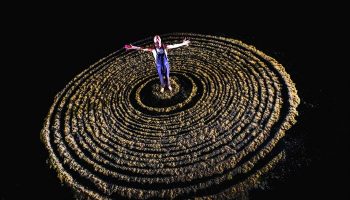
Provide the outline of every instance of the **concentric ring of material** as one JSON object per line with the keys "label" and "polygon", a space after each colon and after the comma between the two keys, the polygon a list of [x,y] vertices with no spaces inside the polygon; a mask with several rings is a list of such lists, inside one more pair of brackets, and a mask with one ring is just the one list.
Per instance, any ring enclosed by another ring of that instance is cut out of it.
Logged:
{"label": "concentric ring of material", "polygon": [[[68,185],[81,195],[95,199],[108,199],[133,198],[137,199],[156,198],[187,198],[198,197],[231,198],[255,185],[259,177],[273,167],[283,156],[283,151],[275,147],[288,129],[294,124],[299,100],[295,86],[283,67],[275,60],[253,47],[233,39],[205,35],[182,33],[162,35],[162,41],[169,44],[181,42],[185,36],[191,40],[191,46],[169,50],[169,57],[171,68],[170,77],[174,90],[159,94],[159,81],[151,54],[144,52],[120,50],[102,59],[78,75],[56,96],[41,133],[41,138],[49,153],[50,163],[56,171],[60,180]],[[152,39],[148,38],[133,44],[140,46],[151,45]]]}

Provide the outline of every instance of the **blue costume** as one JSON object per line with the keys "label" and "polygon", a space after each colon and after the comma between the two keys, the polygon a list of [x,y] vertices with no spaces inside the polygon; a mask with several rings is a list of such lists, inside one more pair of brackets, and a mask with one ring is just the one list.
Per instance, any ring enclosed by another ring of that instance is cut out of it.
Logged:
{"label": "blue costume", "polygon": [[[160,48],[155,48],[156,56],[156,66],[160,81],[162,87],[169,86],[170,84],[169,76],[170,70],[170,68],[166,52],[165,51],[165,47],[163,46]],[[167,83],[165,85],[164,81],[164,77],[166,77],[166,79]]]}

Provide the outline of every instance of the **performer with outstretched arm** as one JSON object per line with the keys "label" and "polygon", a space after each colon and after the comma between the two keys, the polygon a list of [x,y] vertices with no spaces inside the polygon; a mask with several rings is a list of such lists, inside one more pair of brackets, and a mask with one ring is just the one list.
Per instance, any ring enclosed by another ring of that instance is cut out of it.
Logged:
{"label": "performer with outstretched arm", "polygon": [[[172,89],[169,78],[170,70],[170,68],[167,55],[167,50],[170,49],[177,48],[183,46],[188,46],[190,42],[189,40],[185,39],[184,39],[182,43],[177,44],[167,45],[161,43],[161,39],[159,35],[154,36],[154,48],[144,48],[131,45],[132,44],[125,45],[125,49],[130,50],[130,49],[139,50],[150,52],[152,52],[155,59],[155,62],[161,85],[161,90],[159,90],[163,93],[164,92],[164,88],[166,87],[171,91]],[[166,83],[164,83],[164,76],[166,79]]]}

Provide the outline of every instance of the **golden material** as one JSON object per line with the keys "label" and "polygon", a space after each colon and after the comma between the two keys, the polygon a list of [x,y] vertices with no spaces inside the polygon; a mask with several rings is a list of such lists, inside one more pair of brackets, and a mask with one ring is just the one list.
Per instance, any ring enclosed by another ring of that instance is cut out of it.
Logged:
{"label": "golden material", "polygon": [[[88,199],[116,199],[120,197],[140,199],[153,198],[187,198],[220,199],[238,197],[256,185],[261,175],[268,172],[284,155],[283,151],[276,152],[276,146],[285,133],[295,122],[299,100],[295,86],[283,66],[254,47],[233,39],[205,35],[182,33],[161,35],[164,43],[176,43],[186,37],[191,40],[191,46],[168,51],[171,66],[170,77],[173,90],[160,93],[156,71],[152,55],[142,52],[120,50],[102,59],[75,77],[56,97],[47,117],[40,136],[49,154],[49,163],[55,170],[61,182],[68,185],[81,196]],[[142,46],[151,44],[152,40],[148,38],[133,44]]]}

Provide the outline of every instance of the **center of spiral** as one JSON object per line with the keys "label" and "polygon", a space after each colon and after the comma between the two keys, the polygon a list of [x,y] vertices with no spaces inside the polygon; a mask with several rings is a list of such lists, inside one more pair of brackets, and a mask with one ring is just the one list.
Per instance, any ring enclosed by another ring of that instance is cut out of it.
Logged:
{"label": "center of spiral", "polygon": [[172,72],[170,79],[170,83],[172,88],[171,92],[167,87],[163,92],[160,91],[161,87],[160,82],[158,77],[147,77],[139,82],[136,86],[134,90],[131,91],[130,96],[130,101],[133,106],[137,109],[143,112],[150,114],[174,113],[179,111],[190,107],[199,99],[202,94],[203,88],[202,84],[196,76],[187,73],[182,71],[183,72]]}
{"label": "center of spiral", "polygon": [[184,88],[179,81],[177,77],[174,77],[170,79],[170,84],[172,88],[172,90],[167,89],[163,92],[159,91],[161,90],[161,87],[159,83],[158,84],[154,84],[150,87],[152,87],[152,95],[158,98],[159,99],[166,100],[166,99],[168,100],[172,98],[177,95],[180,91],[180,88],[183,95],[187,94],[186,93],[184,90]]}

